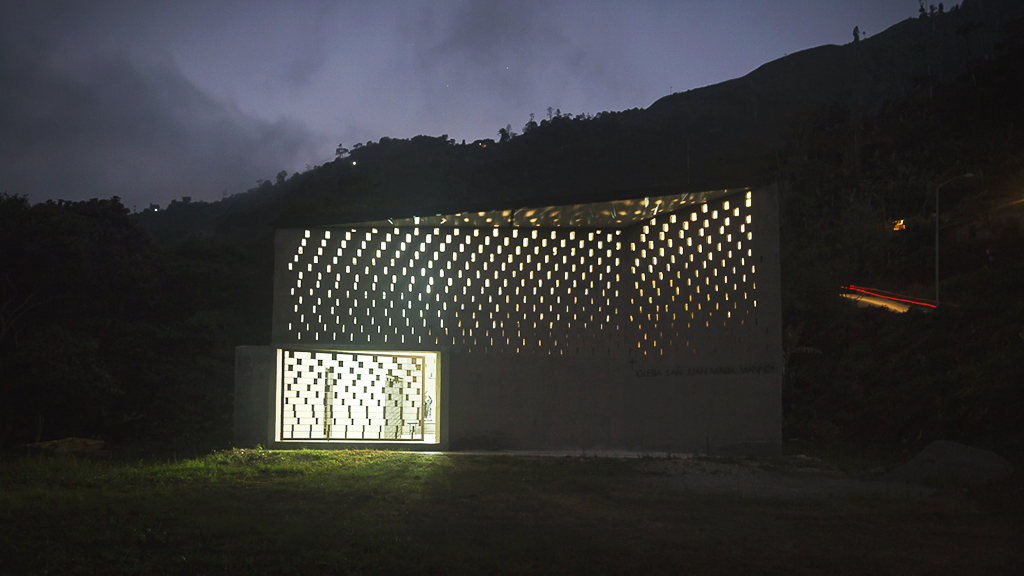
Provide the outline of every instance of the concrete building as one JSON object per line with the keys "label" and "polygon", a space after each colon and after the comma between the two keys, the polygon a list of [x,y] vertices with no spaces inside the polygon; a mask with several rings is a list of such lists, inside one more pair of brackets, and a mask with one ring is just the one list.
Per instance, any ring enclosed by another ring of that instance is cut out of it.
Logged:
{"label": "concrete building", "polygon": [[776,453],[780,447],[782,362],[777,193],[773,188],[711,191],[578,205],[437,216],[277,232],[272,345],[237,349],[235,412],[235,444],[283,448],[377,447],[432,450],[507,449],[535,450]]}

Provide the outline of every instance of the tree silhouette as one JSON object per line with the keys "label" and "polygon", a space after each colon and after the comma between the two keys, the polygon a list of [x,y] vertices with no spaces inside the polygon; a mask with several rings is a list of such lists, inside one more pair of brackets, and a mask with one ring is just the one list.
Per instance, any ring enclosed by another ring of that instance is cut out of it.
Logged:
{"label": "tree silhouette", "polygon": [[523,132],[524,134],[538,127],[538,126],[535,120],[535,114],[530,112],[529,116],[529,120],[524,126]]}

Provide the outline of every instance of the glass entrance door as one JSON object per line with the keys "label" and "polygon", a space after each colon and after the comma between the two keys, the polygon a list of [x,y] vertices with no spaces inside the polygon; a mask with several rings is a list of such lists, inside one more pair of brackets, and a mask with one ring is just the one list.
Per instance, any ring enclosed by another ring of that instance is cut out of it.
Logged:
{"label": "glass entrance door", "polygon": [[365,352],[281,350],[281,371],[278,390],[280,440],[355,441],[406,441],[437,443],[437,352]]}

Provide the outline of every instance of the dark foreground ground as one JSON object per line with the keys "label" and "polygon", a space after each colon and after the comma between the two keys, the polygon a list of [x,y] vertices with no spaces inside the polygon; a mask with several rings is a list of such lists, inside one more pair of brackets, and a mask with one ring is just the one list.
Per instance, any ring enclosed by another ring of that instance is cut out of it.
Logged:
{"label": "dark foreground ground", "polygon": [[1024,574],[1024,507],[1020,482],[981,489],[892,487],[872,462],[834,461],[793,455],[773,460],[561,457],[552,458],[359,451],[281,453],[258,450],[234,450],[195,459],[171,461],[4,457],[0,462],[0,574],[608,574]]}

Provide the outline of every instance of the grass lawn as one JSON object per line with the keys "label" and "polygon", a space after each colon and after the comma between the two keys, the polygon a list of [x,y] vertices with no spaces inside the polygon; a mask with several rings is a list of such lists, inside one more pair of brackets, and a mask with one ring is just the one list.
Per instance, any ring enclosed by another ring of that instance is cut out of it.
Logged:
{"label": "grass lawn", "polygon": [[1016,489],[941,494],[930,500],[863,498],[769,500],[691,493],[650,482],[645,460],[411,454],[374,451],[297,451],[234,450],[175,462],[32,458],[0,459],[0,574],[413,574],[1019,574],[1024,572],[1024,517]]}

